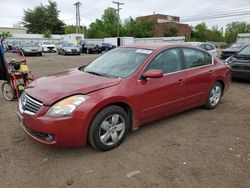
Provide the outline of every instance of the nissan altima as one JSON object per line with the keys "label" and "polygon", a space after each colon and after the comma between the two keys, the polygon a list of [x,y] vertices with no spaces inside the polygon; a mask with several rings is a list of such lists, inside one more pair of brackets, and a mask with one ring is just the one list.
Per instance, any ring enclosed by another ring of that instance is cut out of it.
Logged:
{"label": "nissan altima", "polygon": [[23,129],[31,138],[39,143],[49,146],[60,147],[72,147],[83,146],[88,143],[96,149],[105,151],[113,149],[123,142],[129,130],[136,130],[142,125],[164,117],[168,116],[197,107],[202,106],[208,109],[213,109],[218,106],[224,93],[228,90],[231,82],[231,68],[220,60],[204,50],[189,46],[181,45],[160,44],[156,45],[147,45],[134,45],[117,48],[104,54],[96,59],[88,65],[40,78],[32,82],[22,95],[19,101],[18,118]]}

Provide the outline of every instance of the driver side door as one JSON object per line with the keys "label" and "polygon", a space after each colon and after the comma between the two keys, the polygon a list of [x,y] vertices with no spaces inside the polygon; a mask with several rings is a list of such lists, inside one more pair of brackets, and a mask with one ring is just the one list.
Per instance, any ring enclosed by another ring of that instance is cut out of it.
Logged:
{"label": "driver side door", "polygon": [[142,79],[138,81],[138,90],[140,93],[139,98],[140,110],[141,108],[140,116],[141,121],[144,123],[166,116],[173,114],[182,110],[185,106],[186,90],[185,75],[185,71],[183,71],[183,64],[179,49],[175,48],[173,49],[168,49],[161,52],[148,64],[144,71],[145,72],[151,69],[160,69],[164,72],[164,76],[162,78],[150,79]]}

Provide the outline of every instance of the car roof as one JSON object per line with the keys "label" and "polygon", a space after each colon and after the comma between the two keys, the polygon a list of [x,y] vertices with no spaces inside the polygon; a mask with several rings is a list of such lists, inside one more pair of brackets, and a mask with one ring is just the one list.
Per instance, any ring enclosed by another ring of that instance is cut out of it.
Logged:
{"label": "car roof", "polygon": [[129,48],[138,48],[142,49],[155,50],[160,50],[166,48],[182,47],[186,47],[190,48],[190,47],[201,50],[200,49],[193,46],[191,46],[185,43],[178,44],[170,43],[149,43],[145,44],[146,43],[142,44],[138,44],[126,45],[122,47]]}

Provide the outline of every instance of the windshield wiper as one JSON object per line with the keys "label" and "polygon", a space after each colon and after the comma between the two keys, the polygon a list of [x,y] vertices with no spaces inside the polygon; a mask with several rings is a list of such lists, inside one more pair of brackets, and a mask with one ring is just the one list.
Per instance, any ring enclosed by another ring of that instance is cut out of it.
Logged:
{"label": "windshield wiper", "polygon": [[99,76],[105,76],[101,74],[93,71],[85,71],[83,72],[87,72],[87,73]]}

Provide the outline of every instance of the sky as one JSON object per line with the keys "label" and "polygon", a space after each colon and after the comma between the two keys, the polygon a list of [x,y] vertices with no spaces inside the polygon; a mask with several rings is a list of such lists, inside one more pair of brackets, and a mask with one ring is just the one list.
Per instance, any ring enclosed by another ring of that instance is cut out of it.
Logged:
{"label": "sky", "polygon": [[[124,3],[120,12],[121,20],[131,17],[135,18],[139,16],[150,15],[154,13],[178,16],[182,19],[192,16],[216,13],[223,11],[230,11],[239,8],[239,9],[248,7],[249,15],[241,16],[209,20],[203,20],[191,22],[184,22],[194,26],[201,22],[205,22],[209,28],[217,24],[219,27],[225,27],[229,23],[233,21],[244,21],[250,23],[250,0],[210,0],[206,1],[198,0],[127,0],[118,0]],[[22,20],[23,16],[23,10],[32,9],[42,3],[44,5],[48,4],[48,0],[0,0],[0,27],[11,27]],[[101,17],[104,10],[108,7],[118,8],[112,2],[112,0],[79,0],[82,4],[80,9],[81,17],[81,25],[88,25],[96,19]],[[67,24],[75,24],[75,7],[73,4],[78,0],[53,0],[56,1],[60,12],[59,18]]]}

